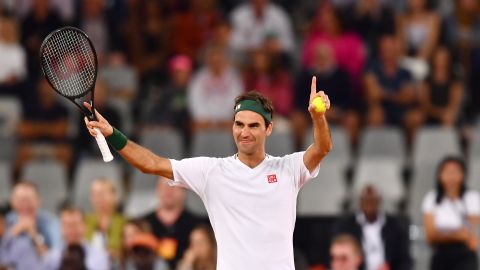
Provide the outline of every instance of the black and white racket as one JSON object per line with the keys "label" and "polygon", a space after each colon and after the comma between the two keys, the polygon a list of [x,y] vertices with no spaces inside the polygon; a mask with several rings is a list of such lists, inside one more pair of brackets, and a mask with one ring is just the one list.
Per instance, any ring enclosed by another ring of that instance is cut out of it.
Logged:
{"label": "black and white racket", "polygon": [[[49,83],[56,92],[73,102],[85,115],[90,120],[96,120],[94,101],[94,91],[98,68],[96,52],[92,43],[86,34],[79,29],[72,27],[63,27],[52,32],[44,39],[40,49],[40,62],[43,73]],[[96,140],[104,160],[106,163],[114,159],[103,134],[97,129],[96,136]],[[88,102],[92,107],[92,111],[85,108],[81,103]]]}

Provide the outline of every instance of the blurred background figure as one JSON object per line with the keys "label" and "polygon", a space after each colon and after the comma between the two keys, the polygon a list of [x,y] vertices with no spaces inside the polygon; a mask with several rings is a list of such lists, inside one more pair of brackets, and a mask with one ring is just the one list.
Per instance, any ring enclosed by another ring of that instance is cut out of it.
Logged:
{"label": "blurred background figure", "polygon": [[396,269],[401,270],[413,269],[412,261],[409,250],[409,239],[407,229],[394,217],[384,212],[381,207],[381,202],[382,198],[375,187],[371,185],[366,185],[361,192],[359,202],[360,209],[356,213],[348,215],[342,219],[337,223],[335,228],[336,234],[348,234],[354,236],[362,246],[364,257],[364,263],[361,269],[372,270]]}
{"label": "blurred background figure", "polygon": [[157,256],[156,252],[159,244],[155,236],[149,233],[140,233],[133,236],[129,244],[128,249],[126,261],[126,270],[168,270],[170,269],[167,263],[162,259]]}
{"label": "blurred background figure", "polygon": [[45,79],[40,79],[37,83],[34,95],[36,99],[32,99],[29,103],[24,106],[23,118],[17,131],[17,135],[20,141],[17,155],[16,168],[17,172],[27,162],[32,159],[39,158],[45,158],[56,159],[62,163],[67,167],[71,166],[72,156],[72,149],[69,143],[68,128],[68,112],[64,105],[59,102],[57,95]]}
{"label": "blurred background figure", "polygon": [[0,14],[0,95],[12,95],[21,98],[23,93],[21,87],[22,87],[21,83],[26,79],[27,73],[27,61],[25,49],[23,47],[20,43],[20,31],[19,26],[13,18],[3,17]]}
{"label": "blurred background figure", "polygon": [[7,230],[6,216],[7,212],[3,207],[0,210],[0,269],[9,269],[15,266],[15,269],[22,270],[33,269],[39,265],[41,261],[40,255],[32,244],[31,241],[28,237],[16,237],[11,234],[11,231]]}
{"label": "blurred background figure", "polygon": [[61,243],[60,228],[58,220],[54,215],[40,208],[40,200],[37,187],[33,183],[25,181],[19,181],[13,188],[11,196],[11,203],[12,209],[7,216],[7,223],[8,229],[13,237],[27,237],[41,255],[52,249],[57,249],[61,247]]}
{"label": "blurred background figure", "polygon": [[66,208],[61,211],[60,215],[62,236],[63,236],[63,248],[57,249],[53,249],[46,254],[44,260],[44,269],[48,270],[65,269],[78,269],[101,270],[110,269],[110,261],[108,252],[104,246],[93,243],[89,243],[85,236],[86,228],[85,220],[81,210],[74,208]]}
{"label": "blurred background figure", "polygon": [[194,227],[199,223],[198,219],[185,209],[185,190],[182,188],[168,186],[168,179],[159,178],[156,191],[159,202],[157,209],[143,217],[151,229],[153,234],[159,241],[157,250],[157,254],[168,262],[171,268],[174,269],[188,247],[189,237]]}
{"label": "blurred background figure", "polygon": [[450,156],[445,158],[439,163],[436,174],[435,188],[425,195],[422,206],[424,217],[425,230],[427,239],[433,249],[430,265],[430,270],[453,269],[469,270],[478,269],[478,259],[477,255],[478,245],[478,229],[480,214],[480,196],[478,192],[468,189],[465,181],[466,173],[466,166],[463,160],[457,157]]}
{"label": "blurred background figure", "polygon": [[90,243],[100,243],[115,260],[119,260],[121,253],[123,228],[126,222],[122,214],[118,212],[117,191],[115,186],[112,181],[104,178],[99,178],[92,182],[90,191],[93,212],[86,215],[85,219],[86,227],[85,231],[86,237]]}
{"label": "blurred background figure", "polygon": [[447,47],[438,47],[433,54],[431,67],[432,69],[430,76],[422,83],[420,91],[420,100],[424,116],[427,124],[440,125],[448,127],[456,126],[461,118],[461,107],[463,103],[464,93],[463,87],[461,83],[454,73],[452,65],[452,59]]}
{"label": "blurred background figure", "polygon": [[356,239],[352,236],[347,234],[339,235],[333,239],[330,250],[331,261],[330,265],[332,270],[359,270],[362,262],[362,251],[360,245]]}
{"label": "blurred background figure", "polygon": [[[194,131],[213,128],[230,128],[233,114],[232,111],[234,98],[243,92],[244,88],[240,74],[235,69],[230,63],[224,48],[216,47],[209,47],[206,51],[205,64],[194,74],[187,91],[187,98],[193,122]],[[231,102],[230,106],[224,102]]]}
{"label": "blurred background figure", "polygon": [[212,230],[209,226],[201,224],[203,225],[199,225],[193,229],[190,235],[189,247],[184,253],[183,258],[178,262],[177,270],[216,270],[216,241]]}

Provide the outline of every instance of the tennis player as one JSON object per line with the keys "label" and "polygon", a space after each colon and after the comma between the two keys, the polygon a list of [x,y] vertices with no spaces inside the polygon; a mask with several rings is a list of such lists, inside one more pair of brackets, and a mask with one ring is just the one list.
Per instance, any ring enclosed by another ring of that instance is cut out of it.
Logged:
{"label": "tennis player", "polygon": [[293,244],[292,240],[296,216],[296,201],[299,190],[307,181],[318,174],[319,164],[333,146],[324,112],[316,112],[312,102],[315,97],[320,96],[328,109],[331,105],[328,96],[322,91],[316,92],[316,78],[312,77],[309,110],[313,124],[313,143],[306,151],[294,153],[283,157],[272,157],[265,152],[265,141],[272,132],[273,124],[273,110],[271,102],[257,92],[249,92],[236,98],[234,109],[233,136],[238,152],[232,156],[224,158],[198,157],[179,160],[168,159],[157,155],[129,140],[121,133],[113,127],[97,112],[98,121],[85,121],[90,134],[95,136],[94,128],[98,128],[110,144],[133,166],[145,173],[161,175],[171,180],[169,184],[191,189],[199,195],[205,205],[216,237],[218,249],[217,270],[294,270]]}

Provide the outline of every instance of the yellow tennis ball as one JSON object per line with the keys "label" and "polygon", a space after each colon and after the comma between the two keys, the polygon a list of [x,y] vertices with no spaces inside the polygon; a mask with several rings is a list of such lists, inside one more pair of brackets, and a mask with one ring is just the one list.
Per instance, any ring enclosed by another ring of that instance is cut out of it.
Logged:
{"label": "yellow tennis ball", "polygon": [[315,97],[312,101],[312,103],[316,112],[325,112],[326,110],[326,106],[321,97]]}

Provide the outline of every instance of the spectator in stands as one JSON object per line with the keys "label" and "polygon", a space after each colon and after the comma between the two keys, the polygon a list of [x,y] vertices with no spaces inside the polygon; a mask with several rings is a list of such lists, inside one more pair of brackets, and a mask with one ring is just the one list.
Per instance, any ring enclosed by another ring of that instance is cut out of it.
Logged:
{"label": "spectator in stands", "polygon": [[352,87],[355,91],[360,92],[361,76],[363,72],[366,58],[366,53],[361,39],[358,34],[351,32],[346,32],[340,18],[340,12],[328,3],[322,3],[318,9],[318,13],[312,22],[311,26],[305,38],[301,58],[303,68],[308,69],[312,67],[315,56],[315,51],[318,43],[325,43],[330,44],[334,52],[336,62],[340,68],[344,69],[349,75]]}
{"label": "spectator in stands", "polygon": [[430,11],[427,7],[427,0],[409,0],[406,12],[399,15],[397,23],[397,33],[403,54],[428,61],[430,58],[438,42],[440,33],[440,18],[434,11]]}
{"label": "spectator in stands", "polygon": [[332,270],[358,270],[362,262],[362,251],[360,245],[356,239],[352,236],[345,234],[341,234],[343,235],[339,235],[333,239],[330,250],[331,260],[330,265]]}
{"label": "spectator in stands", "polygon": [[414,107],[415,101],[414,88],[410,72],[400,67],[399,62],[400,52],[398,44],[394,36],[388,35],[380,39],[378,59],[373,60],[370,64],[364,77],[366,97],[368,107],[367,118],[367,124],[371,126],[387,125],[404,126],[407,132],[407,137],[410,141],[417,127],[422,123],[421,111]]}
{"label": "spectator in stands", "polygon": [[130,247],[133,242],[134,237],[139,234],[143,233],[147,233],[151,232],[149,225],[146,221],[142,220],[141,220],[134,219],[126,221],[126,222],[123,228],[122,237],[122,243],[124,254],[126,254],[127,248]]}
{"label": "spectator in stands", "polygon": [[11,269],[12,267],[18,270],[26,270],[35,269],[40,263],[41,259],[35,248],[32,244],[31,240],[27,237],[14,237],[11,235],[11,231],[7,231],[6,226],[7,228],[5,217],[6,211],[2,208],[0,211],[0,269]]}
{"label": "spectator in stands", "polygon": [[309,87],[308,81],[314,74],[317,78],[317,89],[321,89],[327,93],[331,99],[336,101],[331,106],[326,115],[329,122],[343,126],[348,133],[352,144],[356,143],[358,135],[360,122],[358,113],[356,110],[357,105],[360,101],[361,97],[356,97],[352,89],[348,75],[342,68],[337,65],[332,47],[329,43],[320,42],[317,45],[312,65],[309,69],[304,70],[298,75],[295,91],[295,106],[296,110],[292,117],[292,121],[297,149],[303,148],[303,140],[305,137],[309,123],[308,116],[304,112],[304,104],[308,104],[308,98],[303,91]]}
{"label": "spectator in stands", "polygon": [[237,72],[230,64],[226,56],[226,52],[224,48],[214,46],[207,49],[206,54],[206,65],[196,72],[193,77],[188,88],[188,106],[190,109],[195,131],[202,129],[215,128],[231,128],[231,124],[232,114],[231,109],[224,101],[232,100],[244,91],[241,77]]}
{"label": "spectator in stands", "polygon": [[376,41],[382,36],[386,34],[395,34],[395,19],[393,11],[390,7],[386,5],[380,0],[359,0],[346,11],[348,24],[350,29],[360,34],[366,44],[368,50],[370,55],[374,55],[378,48],[378,44]]}
{"label": "spectator in stands", "polygon": [[34,0],[32,9],[22,21],[22,36],[21,40],[26,49],[28,64],[28,72],[27,72],[32,80],[36,80],[41,74],[39,67],[40,66],[38,55],[42,40],[52,31],[56,29],[62,25],[62,22],[58,13],[50,7],[48,0]]}
{"label": "spectator in stands", "polygon": [[467,188],[465,183],[466,171],[466,165],[462,159],[450,156],[442,160],[439,164],[436,174],[435,189],[427,193],[423,201],[422,209],[424,216],[424,223],[426,235],[428,241],[434,250],[430,266],[430,270],[454,269],[471,270],[478,269],[478,260],[477,256],[478,244],[478,234],[477,230],[480,218],[480,196],[478,192]]}
{"label": "spectator in stands", "polygon": [[153,81],[147,84],[147,98],[142,106],[142,118],[147,128],[170,127],[182,131],[186,145],[190,140],[190,123],[191,125],[190,114],[187,104],[187,88],[190,81],[192,70],[192,59],[185,55],[176,55],[169,61],[169,73],[170,77],[167,85],[161,85],[161,82]]}
{"label": "spectator in stands", "polygon": [[50,250],[60,248],[61,242],[60,230],[57,218],[52,214],[40,209],[40,200],[37,187],[32,182],[22,181],[15,185],[12,191],[11,200],[12,210],[6,217],[9,234],[14,238],[25,238],[29,240],[31,245],[37,250],[38,254],[43,255]]}
{"label": "spectator in stands", "polygon": [[150,213],[143,218],[149,225],[153,234],[159,239],[159,245],[157,250],[157,254],[169,262],[170,267],[174,269],[177,263],[182,257],[188,246],[188,238],[191,232],[198,222],[196,218],[184,208],[185,194],[185,190],[181,188],[168,186],[168,181],[159,178],[157,185],[157,194],[159,201],[159,206],[155,211]]}
{"label": "spectator in stands", "polygon": [[153,234],[141,232],[133,237],[129,243],[125,269],[128,270],[166,270],[170,269],[167,263],[162,259],[158,257],[156,253],[159,247],[159,242]]}
{"label": "spectator in stands", "polygon": [[254,49],[257,49],[263,46],[268,37],[274,37],[278,40],[279,48],[282,52],[288,54],[293,53],[295,46],[294,36],[292,30],[292,23],[287,13],[277,5],[267,0],[251,0],[247,3],[241,4],[232,11],[230,18],[232,29],[231,44],[234,49],[238,53],[242,54]]}
{"label": "spectator in stands", "polygon": [[24,80],[27,74],[26,52],[19,42],[20,38],[19,26],[17,24],[13,19],[0,16],[0,95],[8,94],[12,95],[19,96],[19,83]]}
{"label": "spectator in stands", "polygon": [[193,230],[190,235],[190,240],[188,249],[185,252],[182,259],[178,265],[177,270],[216,270],[216,242],[214,234],[211,228],[203,224],[196,227]]}
{"label": "spectator in stands", "polygon": [[92,181],[90,196],[93,212],[86,215],[85,219],[86,227],[86,237],[90,242],[101,241],[112,257],[117,259],[120,257],[122,245],[122,233],[125,222],[124,218],[118,211],[117,206],[118,196],[116,188],[114,184],[111,180],[103,178],[99,178]]}
{"label": "spectator in stands", "polygon": [[88,243],[85,237],[86,227],[85,220],[81,210],[74,208],[66,208],[60,212],[61,227],[64,243],[64,247],[60,249],[53,249],[44,257],[44,265],[46,270],[67,269],[78,269],[101,270],[110,269],[110,263],[108,253],[104,246],[96,243]]}
{"label": "spectator in stands", "polygon": [[371,270],[387,269],[394,270],[407,270],[412,269],[412,261],[409,251],[409,237],[407,231],[396,218],[386,213],[381,210],[381,196],[373,185],[368,185],[363,188],[360,197],[360,209],[356,213],[348,215],[340,220],[336,225],[335,229],[337,234],[349,234],[355,237],[362,244],[364,257],[364,264],[362,269]]}
{"label": "spectator in stands", "polygon": [[19,125],[17,133],[20,142],[17,155],[16,170],[19,170],[28,160],[41,157],[55,158],[69,167],[72,155],[72,150],[68,141],[68,112],[64,105],[59,102],[55,93],[45,79],[40,79],[37,84],[36,95],[37,99],[24,107],[23,118]]}
{"label": "spectator in stands", "polygon": [[466,75],[466,89],[469,89],[469,101],[467,109],[469,120],[474,120],[479,115],[480,111],[480,86],[478,78],[478,74],[480,74],[480,6],[479,2],[475,0],[460,0],[455,2],[455,12],[445,19],[445,41],[449,46],[451,50],[455,52],[460,61],[462,67]]}
{"label": "spectator in stands", "polygon": [[293,108],[293,100],[294,94],[292,78],[287,70],[277,63],[275,63],[266,49],[257,49],[252,51],[249,63],[244,73],[244,81],[245,89],[256,90],[271,100],[275,109],[275,124],[277,128],[283,129],[281,123],[283,122],[287,122],[286,129],[289,130],[288,118],[289,118]]}
{"label": "spectator in stands", "polygon": [[457,124],[461,113],[461,106],[463,102],[463,96],[464,92],[462,84],[454,75],[450,53],[446,47],[438,47],[434,52],[431,66],[432,70],[430,76],[422,84],[420,90],[420,99],[424,116],[425,116],[427,124],[441,125],[451,127]]}

